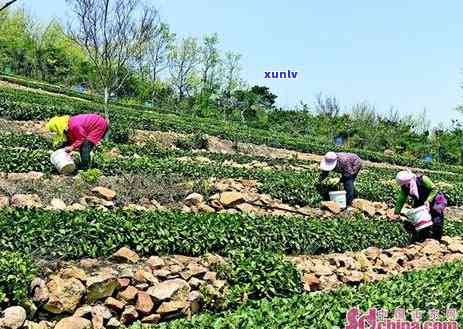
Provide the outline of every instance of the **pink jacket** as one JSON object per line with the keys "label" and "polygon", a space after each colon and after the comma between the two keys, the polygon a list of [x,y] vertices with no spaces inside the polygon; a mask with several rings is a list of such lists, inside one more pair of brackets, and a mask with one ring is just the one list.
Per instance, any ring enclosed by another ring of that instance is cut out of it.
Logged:
{"label": "pink jacket", "polygon": [[82,144],[87,140],[94,144],[98,144],[104,137],[107,131],[108,127],[108,121],[104,118],[98,114],[80,114],[82,115],[71,116],[69,120],[67,135],[68,139],[68,143],[74,150],[79,149]]}

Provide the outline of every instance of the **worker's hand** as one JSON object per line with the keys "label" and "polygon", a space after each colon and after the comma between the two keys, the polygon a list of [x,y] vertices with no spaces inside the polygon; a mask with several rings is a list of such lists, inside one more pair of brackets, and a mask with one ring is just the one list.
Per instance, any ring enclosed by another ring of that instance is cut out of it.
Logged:
{"label": "worker's hand", "polygon": [[71,146],[66,147],[64,148],[65,152],[70,153],[74,150],[73,149]]}
{"label": "worker's hand", "polygon": [[424,204],[428,210],[429,212],[430,208],[430,204],[427,200]]}

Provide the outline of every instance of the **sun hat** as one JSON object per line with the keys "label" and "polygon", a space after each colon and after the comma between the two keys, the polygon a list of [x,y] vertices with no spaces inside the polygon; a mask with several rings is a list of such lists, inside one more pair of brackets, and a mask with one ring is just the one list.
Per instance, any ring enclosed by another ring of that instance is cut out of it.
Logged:
{"label": "sun hat", "polygon": [[415,178],[415,176],[412,172],[408,170],[404,170],[399,172],[396,177],[396,182],[401,186],[408,185],[413,178]]}
{"label": "sun hat", "polygon": [[401,186],[408,186],[410,190],[410,194],[419,198],[418,185],[417,187],[416,179],[416,175],[409,170],[403,170],[405,171],[401,171],[397,174],[396,179],[397,183]]}
{"label": "sun hat", "polygon": [[328,152],[321,161],[320,164],[320,169],[324,171],[331,171],[336,167],[337,163],[337,157],[336,153],[332,152]]}
{"label": "sun hat", "polygon": [[65,131],[67,130],[69,122],[70,117],[68,116],[55,116],[47,123],[46,128],[51,132],[56,134],[53,138],[53,145],[56,146],[66,141],[66,135]]}

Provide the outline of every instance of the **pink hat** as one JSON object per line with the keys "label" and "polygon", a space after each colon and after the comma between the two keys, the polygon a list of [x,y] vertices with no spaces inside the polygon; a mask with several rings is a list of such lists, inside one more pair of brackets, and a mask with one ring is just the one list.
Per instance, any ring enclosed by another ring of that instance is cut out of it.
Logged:
{"label": "pink hat", "polygon": [[396,179],[397,183],[401,186],[407,185],[411,182],[414,177],[415,179],[415,174],[408,170],[403,170],[405,171],[401,171],[397,174]]}
{"label": "pink hat", "polygon": [[328,152],[321,161],[320,165],[320,169],[323,171],[331,171],[336,167],[337,163],[337,157],[336,153],[332,152]]}

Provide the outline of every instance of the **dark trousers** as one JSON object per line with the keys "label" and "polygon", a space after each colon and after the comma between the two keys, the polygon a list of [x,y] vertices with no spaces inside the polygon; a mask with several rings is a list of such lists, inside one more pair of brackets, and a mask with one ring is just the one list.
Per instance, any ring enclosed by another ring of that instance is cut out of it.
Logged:
{"label": "dark trousers", "polygon": [[91,161],[91,152],[95,146],[96,145],[91,142],[87,140],[81,145],[80,150],[80,156],[81,160],[80,164],[79,169],[84,170],[88,169],[90,167]]}
{"label": "dark trousers", "polygon": [[346,203],[348,207],[351,206],[354,199],[354,183],[357,177],[357,175],[354,175],[350,176],[344,176],[340,179],[343,184],[344,189],[346,192]]}
{"label": "dark trousers", "polygon": [[431,210],[431,215],[433,223],[432,232],[432,238],[436,240],[440,241],[443,235],[444,219],[444,214],[441,214],[433,210]]}

